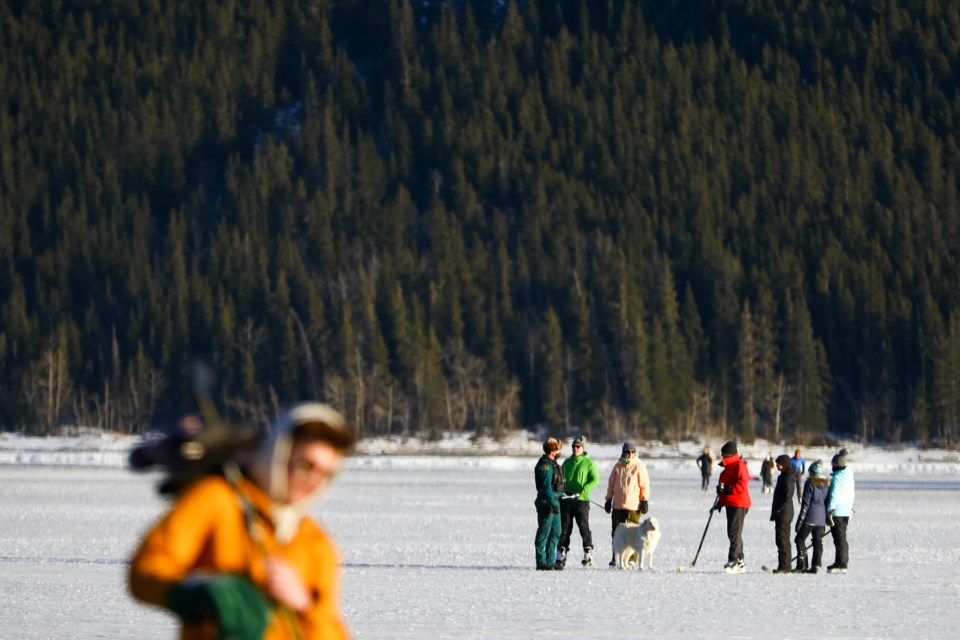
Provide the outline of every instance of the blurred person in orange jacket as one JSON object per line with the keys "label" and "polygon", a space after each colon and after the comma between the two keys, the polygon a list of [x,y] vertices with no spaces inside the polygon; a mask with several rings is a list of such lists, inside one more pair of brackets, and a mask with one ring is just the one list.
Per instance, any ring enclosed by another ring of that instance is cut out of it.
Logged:
{"label": "blurred person in orange jacket", "polygon": [[180,492],[174,505],[148,533],[129,564],[129,589],[136,599],[168,609],[182,619],[181,639],[231,638],[267,639],[345,638],[349,636],[339,606],[340,560],[336,545],[318,523],[307,515],[311,500],[320,493],[356,441],[342,415],[326,404],[305,403],[292,406],[279,416],[253,456],[244,464],[227,463],[223,475],[207,475]]}

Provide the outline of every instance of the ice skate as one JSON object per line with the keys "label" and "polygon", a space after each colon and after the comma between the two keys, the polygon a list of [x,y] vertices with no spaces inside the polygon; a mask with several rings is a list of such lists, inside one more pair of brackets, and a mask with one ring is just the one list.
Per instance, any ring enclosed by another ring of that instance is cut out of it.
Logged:
{"label": "ice skate", "polygon": [[744,561],[740,560],[736,562],[729,562],[724,565],[724,572],[732,574],[741,574],[746,572]]}

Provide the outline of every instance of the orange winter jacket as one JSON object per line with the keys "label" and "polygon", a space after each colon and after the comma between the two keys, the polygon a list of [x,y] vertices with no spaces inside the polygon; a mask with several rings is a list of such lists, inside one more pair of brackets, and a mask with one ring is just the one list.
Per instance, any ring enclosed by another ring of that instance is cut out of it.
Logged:
{"label": "orange winter jacket", "polygon": [[606,499],[612,499],[612,507],[618,509],[637,510],[641,500],[649,500],[650,490],[650,482],[648,473],[644,464],[636,458],[627,460],[620,458],[614,466],[608,481]]}
{"label": "orange winter jacket", "polygon": [[[212,476],[200,480],[181,495],[173,507],[146,536],[129,567],[129,588],[134,597],[146,603],[165,606],[170,588],[193,572],[245,574],[266,593],[267,576],[264,561],[266,556],[281,557],[291,564],[313,596],[313,606],[306,612],[293,616],[299,623],[299,637],[306,639],[336,639],[349,637],[339,609],[339,554],[333,542],[314,520],[304,517],[291,541],[285,545],[277,541],[269,516],[271,502],[266,494],[245,478],[240,485],[258,513],[254,526],[259,528],[262,547],[252,540],[245,524],[237,491],[223,478]],[[296,637],[291,630],[291,620],[274,608],[264,638],[274,640]],[[186,640],[203,640],[217,637],[216,623],[209,622],[199,625],[183,625],[181,637]]]}

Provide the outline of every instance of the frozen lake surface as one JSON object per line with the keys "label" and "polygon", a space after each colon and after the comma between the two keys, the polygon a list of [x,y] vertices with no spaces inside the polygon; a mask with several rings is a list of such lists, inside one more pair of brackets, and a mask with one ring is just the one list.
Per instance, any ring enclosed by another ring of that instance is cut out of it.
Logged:
{"label": "frozen lake surface", "polygon": [[[960,515],[960,476],[953,465],[925,473],[858,471],[856,513],[850,527],[850,572],[845,575],[768,575],[759,566],[776,564],[773,524],[768,521],[771,494],[761,494],[758,481],[752,487],[753,504],[744,529],[747,575],[728,575],[720,571],[726,556],[725,517],[714,516],[696,569],[680,575],[674,569],[693,560],[714,495],[700,493],[698,472],[689,464],[651,461],[651,515],[658,516],[664,533],[655,557],[656,572],[624,572],[607,569],[610,551],[609,517],[597,506],[590,511],[598,566],[582,569],[579,533],[573,534],[571,559],[565,572],[534,572],[533,538],[536,525],[532,471],[536,458],[380,457],[354,458],[314,513],[337,539],[344,557],[342,609],[355,638],[619,638],[638,634],[650,638],[732,637],[955,638],[956,609],[960,594],[960,544],[956,533]],[[167,506],[153,491],[157,476],[135,474],[116,466],[0,465],[0,638],[175,638],[175,619],[131,600],[125,590],[126,561],[142,534]],[[596,456],[604,482],[614,456]],[[825,539],[825,565],[833,561],[833,545]]]}

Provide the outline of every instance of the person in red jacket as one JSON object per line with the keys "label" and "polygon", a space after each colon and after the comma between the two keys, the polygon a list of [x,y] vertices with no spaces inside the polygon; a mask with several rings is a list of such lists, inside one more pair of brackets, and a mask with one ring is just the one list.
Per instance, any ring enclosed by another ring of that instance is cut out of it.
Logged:
{"label": "person in red jacket", "polygon": [[717,488],[719,507],[727,507],[727,532],[729,541],[728,560],[723,569],[728,573],[745,573],[742,533],[745,517],[751,505],[749,490],[750,475],[745,464],[738,454],[736,442],[729,439],[721,449],[722,460],[719,464],[723,469],[720,475]]}

